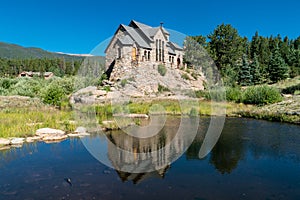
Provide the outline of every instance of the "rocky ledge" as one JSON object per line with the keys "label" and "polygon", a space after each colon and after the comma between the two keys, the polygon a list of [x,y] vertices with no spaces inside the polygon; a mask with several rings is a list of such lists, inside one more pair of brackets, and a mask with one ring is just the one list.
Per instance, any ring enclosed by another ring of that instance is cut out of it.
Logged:
{"label": "rocky ledge", "polygon": [[66,134],[64,131],[56,129],[48,128],[42,128],[37,130],[34,136],[32,136],[24,138],[15,138],[17,137],[11,138],[0,138],[0,150],[3,150],[8,149],[12,147],[22,147],[23,143],[30,143],[38,141],[43,141],[47,143],[53,143],[60,142],[68,138],[69,137],[83,137],[91,135],[85,131],[87,130],[83,127],[79,127],[72,133]]}

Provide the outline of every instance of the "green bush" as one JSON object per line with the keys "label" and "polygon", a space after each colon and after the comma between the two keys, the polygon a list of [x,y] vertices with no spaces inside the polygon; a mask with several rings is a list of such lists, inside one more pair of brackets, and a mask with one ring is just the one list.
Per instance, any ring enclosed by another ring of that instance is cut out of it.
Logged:
{"label": "green bush", "polygon": [[165,76],[165,75],[167,71],[166,67],[164,65],[160,64],[158,66],[158,71],[161,76]]}
{"label": "green bush", "polygon": [[296,92],[294,91],[300,90],[300,84],[296,85],[294,85],[286,88],[282,90],[282,93],[287,94],[293,94]]}
{"label": "green bush", "polygon": [[229,101],[238,102],[236,103],[241,102],[242,96],[242,90],[241,92],[240,88],[236,87],[226,87],[226,100]]}
{"label": "green bush", "polygon": [[121,79],[121,86],[124,87],[125,87],[125,86],[127,83],[127,79],[123,79],[122,81]]}
{"label": "green bush", "polygon": [[196,108],[192,107],[194,108],[191,108],[189,115],[189,116],[194,117],[198,116],[198,112]]}
{"label": "green bush", "polygon": [[189,78],[188,74],[185,73],[181,75],[181,79],[182,78],[186,80],[190,80],[190,76]]}
{"label": "green bush", "polygon": [[61,107],[62,100],[66,98],[66,94],[64,92],[64,88],[57,83],[55,82],[54,82],[49,85],[41,92],[41,96],[42,100],[44,103],[56,106]]}
{"label": "green bush", "polygon": [[192,72],[191,75],[196,81],[198,79],[198,75],[194,72]]}
{"label": "green bush", "polygon": [[0,96],[4,96],[7,95],[8,92],[7,89],[4,88],[0,86]]}
{"label": "green bush", "polygon": [[18,95],[22,96],[35,97],[39,94],[41,89],[43,88],[45,81],[44,79],[34,78],[21,78],[17,80],[17,83],[10,88],[10,94],[13,95]]}
{"label": "green bush", "polygon": [[261,86],[252,86],[247,88],[243,93],[242,99],[243,103],[250,104],[254,104],[261,105],[274,103],[278,102],[282,100],[282,96],[281,96],[279,91],[275,88],[267,86],[268,85],[265,85]]}
{"label": "green bush", "polygon": [[208,100],[217,101],[225,101],[226,99],[226,93],[224,89],[225,88],[213,88],[209,90],[204,93],[204,97]]}
{"label": "green bush", "polygon": [[162,85],[158,84],[158,92],[169,92],[170,90],[170,89]]}
{"label": "green bush", "polygon": [[0,87],[2,87],[4,89],[8,89],[14,85],[18,82],[16,79],[5,78],[1,78],[0,81]]}

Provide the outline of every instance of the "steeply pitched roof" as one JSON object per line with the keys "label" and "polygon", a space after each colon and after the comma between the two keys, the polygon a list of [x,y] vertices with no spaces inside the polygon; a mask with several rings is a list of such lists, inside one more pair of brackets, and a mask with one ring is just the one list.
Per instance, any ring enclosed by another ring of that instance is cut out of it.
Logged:
{"label": "steeply pitched roof", "polygon": [[181,47],[176,43],[170,41],[169,43],[174,47],[179,50],[182,50],[182,47]]}
{"label": "steeply pitched roof", "polygon": [[147,48],[151,48],[151,47],[141,36],[137,31],[137,29],[124,25],[122,25],[126,31],[137,44],[142,47]]}
{"label": "steeply pitched roof", "polygon": [[[156,27],[152,27],[142,23],[132,20],[129,24],[128,26],[123,24],[121,24],[116,32],[117,33],[119,29],[121,29],[125,31],[125,35],[120,37],[118,40],[120,42],[124,45],[132,45],[135,43],[139,46],[144,48],[151,49],[151,44],[153,41],[154,43],[153,38],[157,32],[161,29],[164,34],[169,35],[171,34],[165,29],[166,28],[160,26]],[[167,48],[169,53],[171,54],[175,54],[175,50],[182,50],[182,47],[181,47],[177,44],[173,42],[169,41],[167,44]],[[107,49],[108,48],[106,48],[105,53]]]}

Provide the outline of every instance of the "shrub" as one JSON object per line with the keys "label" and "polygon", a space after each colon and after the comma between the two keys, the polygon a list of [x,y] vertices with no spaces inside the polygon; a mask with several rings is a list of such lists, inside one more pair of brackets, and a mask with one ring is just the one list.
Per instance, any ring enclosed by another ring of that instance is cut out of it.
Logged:
{"label": "shrub", "polygon": [[105,73],[103,73],[100,77],[97,83],[97,85],[101,86],[100,85],[102,86],[104,84],[102,83],[104,80],[108,80],[107,74]]}
{"label": "shrub", "polygon": [[194,72],[192,72],[191,75],[196,81],[198,79],[198,75]]}
{"label": "shrub", "polygon": [[164,65],[160,64],[158,66],[158,71],[161,76],[165,76],[165,75],[167,71],[166,67]]}
{"label": "shrub", "polygon": [[41,89],[42,89],[45,82],[43,79],[25,78],[21,78],[17,80],[18,82],[10,88],[10,94],[15,95],[26,96],[31,97],[35,97],[39,94]]}
{"label": "shrub", "polygon": [[64,92],[64,89],[58,84],[54,82],[53,82],[41,92],[41,97],[43,102],[47,104],[58,106],[60,107],[63,99],[67,97],[66,96]]}
{"label": "shrub", "polygon": [[2,87],[4,89],[8,89],[12,86],[15,85],[18,81],[15,79],[6,78],[2,78],[1,80],[0,78],[0,87]]}
{"label": "shrub", "polygon": [[226,100],[229,101],[240,102],[242,97],[242,93],[240,89],[241,88],[235,87],[227,87],[226,90]]}
{"label": "shrub", "polygon": [[0,96],[4,96],[7,95],[8,91],[4,88],[0,86]]}
{"label": "shrub", "polygon": [[124,87],[125,87],[125,86],[127,83],[127,79],[123,79],[122,81],[121,79],[121,86]]}
{"label": "shrub", "polygon": [[243,103],[250,104],[264,105],[265,104],[275,103],[281,101],[282,99],[282,97],[279,92],[276,88],[270,87],[266,85],[262,85],[264,86],[252,86],[247,88],[243,93],[242,99]]}
{"label": "shrub", "polygon": [[205,91],[204,96],[207,100],[218,101],[225,101],[226,99],[226,94],[223,88],[213,88],[208,91]]}
{"label": "shrub", "polygon": [[198,116],[198,112],[196,108],[192,107],[194,108],[191,108],[189,115],[189,116],[194,117]]}
{"label": "shrub", "polygon": [[110,86],[108,85],[104,86],[103,88],[106,92],[110,92],[111,90]]}
{"label": "shrub", "polygon": [[182,78],[186,80],[190,80],[190,76],[189,78],[188,74],[185,73],[181,75]]}
{"label": "shrub", "polygon": [[294,91],[300,90],[300,84],[296,85],[294,85],[286,88],[282,90],[282,93],[287,94],[293,94],[296,92]]}
{"label": "shrub", "polygon": [[169,92],[170,90],[170,89],[162,85],[158,84],[158,92]]}

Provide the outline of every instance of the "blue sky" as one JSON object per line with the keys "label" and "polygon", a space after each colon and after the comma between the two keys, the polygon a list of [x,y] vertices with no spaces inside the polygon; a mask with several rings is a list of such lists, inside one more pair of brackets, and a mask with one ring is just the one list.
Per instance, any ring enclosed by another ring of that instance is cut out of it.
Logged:
{"label": "blue sky", "polygon": [[88,53],[102,41],[114,34],[116,29],[120,23],[127,24],[133,19],[157,27],[162,20],[165,27],[181,32],[188,35],[206,35],[212,32],[215,27],[222,23],[229,23],[239,30],[240,35],[251,38],[257,29],[261,35],[267,36],[280,34],[282,36],[288,35],[291,39],[300,36],[300,16],[299,11],[300,5],[300,1],[294,0],[276,1],[278,0],[256,0],[246,1],[238,0],[234,1],[218,0],[187,0],[179,1],[175,0],[171,1],[155,0],[128,0],[118,1],[108,0],[104,1],[98,0],[28,0],[2,0],[0,6],[0,41],[18,44],[28,47],[39,47],[51,51],[57,52],[80,53]]}

